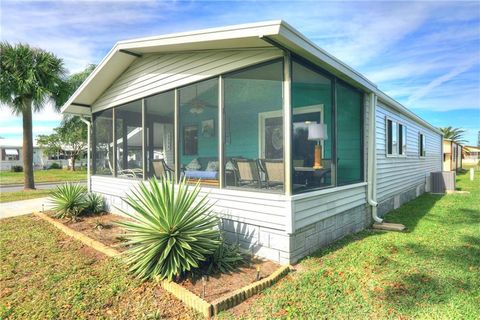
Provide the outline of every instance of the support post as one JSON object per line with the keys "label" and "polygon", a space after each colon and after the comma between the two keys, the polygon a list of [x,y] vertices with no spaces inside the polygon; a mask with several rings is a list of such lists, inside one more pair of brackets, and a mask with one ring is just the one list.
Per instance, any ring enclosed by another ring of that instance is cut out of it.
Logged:
{"label": "support post", "polygon": [[146,100],[144,97],[142,100],[142,162],[143,180],[147,180],[147,149],[146,151],[147,143],[147,138],[146,117]]}
{"label": "support post", "polygon": [[284,57],[283,72],[284,79],[283,80],[283,95],[284,139],[284,189],[285,195],[290,196],[292,193],[292,155],[291,151],[292,135],[292,117],[291,94],[291,56],[289,51],[285,51]]}
{"label": "support post", "polygon": [[179,141],[179,115],[180,109],[179,102],[180,104],[179,97],[179,90],[175,88],[174,94],[175,98],[174,103],[175,103],[174,108],[174,147],[175,145],[174,152],[174,162],[175,160],[174,166],[174,170],[175,180],[179,182],[180,176],[180,165],[179,150],[180,146]]}
{"label": "support post", "polygon": [[219,149],[219,188],[224,188],[225,184],[225,173],[224,166],[225,168],[224,149],[224,139],[225,135],[224,120],[224,79],[220,74],[218,81],[218,125],[219,138],[218,140],[219,146],[218,151]]}

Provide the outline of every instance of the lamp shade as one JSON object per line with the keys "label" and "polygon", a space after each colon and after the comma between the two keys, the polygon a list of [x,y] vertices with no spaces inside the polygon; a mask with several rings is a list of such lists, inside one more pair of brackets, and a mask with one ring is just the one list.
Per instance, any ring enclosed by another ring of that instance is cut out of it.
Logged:
{"label": "lamp shade", "polygon": [[328,139],[327,130],[327,126],[326,124],[318,123],[313,123],[308,125],[308,140],[318,141],[319,140],[324,140]]}

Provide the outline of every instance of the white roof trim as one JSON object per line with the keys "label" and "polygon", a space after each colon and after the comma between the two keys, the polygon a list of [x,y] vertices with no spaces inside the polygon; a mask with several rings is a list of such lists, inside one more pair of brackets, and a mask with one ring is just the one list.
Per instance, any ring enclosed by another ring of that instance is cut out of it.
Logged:
{"label": "white roof trim", "polygon": [[[384,103],[437,133],[441,134],[440,130],[419,117],[407,108],[384,93],[363,75],[316,45],[287,23],[280,20],[269,21],[216,28],[212,28],[164,35],[126,40],[117,42],[95,69],[62,107],[61,112],[65,112],[82,115],[91,115],[91,107],[75,105],[80,104],[91,105],[115,80],[137,57],[120,52],[120,50],[126,50],[138,54],[154,52],[174,52],[179,45],[183,48],[190,45],[189,49],[182,49],[186,51],[192,51],[197,46],[226,41],[241,39],[252,40],[267,37],[295,53],[321,66],[340,77],[354,82],[366,91],[375,93],[379,98]],[[93,101],[86,103],[82,99],[81,94],[87,91],[93,91]],[[273,46],[265,41],[265,47]]]}

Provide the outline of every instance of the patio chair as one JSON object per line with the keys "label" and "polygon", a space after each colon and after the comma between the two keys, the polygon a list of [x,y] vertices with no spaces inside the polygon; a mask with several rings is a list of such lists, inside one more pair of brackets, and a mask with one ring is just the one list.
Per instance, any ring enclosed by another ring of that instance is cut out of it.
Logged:
{"label": "patio chair", "polygon": [[173,174],[174,172],[174,170],[169,167],[166,163],[164,159],[153,159],[152,162],[152,164],[155,176],[158,178],[164,177],[164,176]]}
{"label": "patio chair", "polygon": [[237,177],[236,182],[238,186],[248,186],[248,185],[260,188],[262,187],[262,181],[261,183],[260,173],[257,161],[253,159],[244,159],[236,158],[231,160],[234,166]]}
{"label": "patio chair", "polygon": [[268,188],[272,188],[284,185],[284,164],[283,160],[259,159],[259,163],[260,167],[264,173],[265,177],[266,187]]}

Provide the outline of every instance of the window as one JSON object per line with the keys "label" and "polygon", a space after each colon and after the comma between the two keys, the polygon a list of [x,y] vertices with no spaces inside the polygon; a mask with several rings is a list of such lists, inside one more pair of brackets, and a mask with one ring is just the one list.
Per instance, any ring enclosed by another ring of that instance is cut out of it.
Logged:
{"label": "window", "polygon": [[3,149],[2,160],[11,161],[18,161],[19,159],[19,150],[17,149]]}
{"label": "window", "polygon": [[284,151],[282,97],[283,64],[281,60],[246,69],[224,76],[224,103],[225,115],[224,119],[225,135],[225,186],[233,188],[253,188],[271,192],[282,192],[284,185],[284,164],[283,155]]}
{"label": "window", "polygon": [[219,153],[218,142],[219,144],[218,119],[218,78],[202,81],[179,89],[179,101],[180,105],[179,114],[179,132],[180,136],[179,143],[179,159],[181,171],[181,175],[186,177],[189,180],[196,181],[200,180],[201,183],[213,186],[219,186],[219,163],[218,159]]}
{"label": "window", "polygon": [[292,159],[293,163],[292,178],[292,189],[294,193],[304,192],[310,190],[334,185],[334,163],[333,144],[334,136],[333,115],[332,80],[326,76],[297,62],[292,62]]}
{"label": "window", "polygon": [[420,133],[419,136],[419,156],[421,157],[425,157],[426,155],[426,139],[425,135]]}
{"label": "window", "polygon": [[343,83],[337,83],[337,105],[336,109],[337,119],[337,138],[336,142],[337,148],[337,185],[342,185],[350,183],[359,182],[363,181],[363,93]]}
{"label": "window", "polygon": [[398,124],[399,130],[398,134],[399,138],[398,140],[399,140],[398,146],[399,148],[398,154],[402,156],[406,156],[407,146],[407,133],[406,126],[402,124]]}
{"label": "window", "polygon": [[95,114],[93,118],[93,138],[94,144],[93,167],[94,174],[101,175],[113,175],[113,115],[112,108]]}
{"label": "window", "polygon": [[392,156],[397,155],[398,149],[398,131],[397,122],[394,121],[390,119],[387,119],[387,155],[391,155]]}
{"label": "window", "polygon": [[146,144],[147,176],[150,177],[154,176],[160,178],[166,173],[165,170],[172,174],[175,168],[175,152],[174,129],[175,93],[173,90],[153,96],[145,99],[146,111],[146,125],[147,139]]}
{"label": "window", "polygon": [[142,100],[138,100],[115,108],[115,129],[116,151],[116,171],[117,177],[128,178],[143,178],[142,143],[143,136],[142,127]]}

